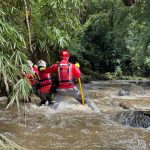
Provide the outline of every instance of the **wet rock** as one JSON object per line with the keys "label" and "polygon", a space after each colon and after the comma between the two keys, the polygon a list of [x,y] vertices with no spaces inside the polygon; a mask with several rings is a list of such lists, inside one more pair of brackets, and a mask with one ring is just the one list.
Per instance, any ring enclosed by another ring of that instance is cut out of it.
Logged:
{"label": "wet rock", "polygon": [[4,135],[0,134],[0,150],[26,150],[26,149],[18,145],[5,137]]}
{"label": "wet rock", "polygon": [[122,102],[120,102],[119,106],[125,109],[131,110],[142,111],[146,111],[144,112],[150,111],[150,99],[146,99],[139,98],[131,100],[126,100]]}
{"label": "wet rock", "polygon": [[129,92],[121,90],[122,91],[119,91],[117,95],[120,96],[128,96],[129,94]]}
{"label": "wet rock", "polygon": [[130,111],[128,112],[123,112],[123,113],[116,116],[117,120],[117,122],[127,126],[130,126],[140,128],[138,127],[146,128],[150,127],[150,118],[149,116],[144,114],[143,112],[139,111]]}

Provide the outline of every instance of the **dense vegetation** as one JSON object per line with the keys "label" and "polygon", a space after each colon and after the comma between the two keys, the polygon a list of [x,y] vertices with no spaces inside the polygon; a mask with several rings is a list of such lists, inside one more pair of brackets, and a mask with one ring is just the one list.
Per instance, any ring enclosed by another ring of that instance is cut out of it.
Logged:
{"label": "dense vegetation", "polygon": [[0,72],[1,88],[5,90],[9,95],[12,90],[11,99],[15,100],[19,98],[21,92],[25,99],[29,93],[27,93],[29,86],[22,77],[21,72],[28,71],[28,69],[25,63],[27,59],[31,59],[35,63],[40,59],[44,59],[50,65],[57,59],[59,50],[63,48],[68,48],[72,54],[78,54],[79,60],[81,64],[81,68],[86,74],[93,72],[110,74],[113,73],[116,75],[138,75],[143,76],[149,74],[150,62],[150,8],[150,0],[145,0],[139,1],[130,7],[125,6],[122,0],[69,0],[71,1],[63,0],[4,0],[6,1],[0,0]]}
{"label": "dense vegetation", "polygon": [[123,3],[119,0],[91,0],[87,5],[86,11],[90,14],[88,14],[86,22],[84,24],[84,30],[82,34],[81,42],[85,50],[82,54],[83,54],[83,58],[89,61],[91,66],[92,70],[102,72],[114,72],[118,70],[124,74],[129,75],[148,75],[149,73],[150,61],[149,57],[150,51],[150,16],[149,18],[150,9],[149,11],[150,1],[144,0],[138,3],[132,7],[124,7]]}
{"label": "dense vegetation", "polygon": [[25,63],[27,59],[31,59],[35,64],[37,60],[42,59],[46,60],[48,63],[56,57],[59,49],[72,44],[71,38],[76,36],[72,33],[78,29],[80,23],[78,18],[80,11],[82,7],[80,0],[67,1],[65,0],[29,0],[14,0],[16,1],[8,0],[0,0],[0,34],[0,67],[1,93],[5,95],[5,90],[8,96],[11,92],[10,99],[12,100],[11,103],[16,99],[18,103],[18,98],[24,97],[26,100],[30,88],[27,82],[22,77],[22,73],[25,71],[29,71]]}

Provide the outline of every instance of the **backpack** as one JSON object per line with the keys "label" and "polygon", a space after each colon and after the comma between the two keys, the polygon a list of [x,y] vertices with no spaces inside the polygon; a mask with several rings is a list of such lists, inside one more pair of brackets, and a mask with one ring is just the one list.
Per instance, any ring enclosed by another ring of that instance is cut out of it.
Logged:
{"label": "backpack", "polygon": [[74,84],[72,72],[72,64],[70,63],[59,63],[58,66],[58,79],[59,85],[69,85]]}

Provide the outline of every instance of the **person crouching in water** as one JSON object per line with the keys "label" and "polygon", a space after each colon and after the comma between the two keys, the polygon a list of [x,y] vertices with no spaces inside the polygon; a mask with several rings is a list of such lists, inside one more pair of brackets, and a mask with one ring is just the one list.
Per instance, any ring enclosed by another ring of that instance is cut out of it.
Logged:
{"label": "person crouching in water", "polygon": [[44,70],[43,69],[43,73],[51,73],[55,72],[57,73],[57,77],[59,84],[56,91],[57,91],[55,96],[53,100],[55,103],[55,101],[58,102],[62,100],[63,98],[63,96],[70,96],[76,98],[81,104],[81,99],[80,94],[74,82],[74,78],[80,78],[81,74],[80,70],[76,65],[71,63],[68,61],[70,56],[68,50],[62,50],[60,53],[60,57],[61,61]]}
{"label": "person crouching in water", "polygon": [[36,87],[37,77],[37,72],[38,72],[37,68],[33,66],[33,62],[29,60],[27,60],[27,65],[29,68],[31,72],[29,73],[23,73],[23,76],[28,79],[29,82],[33,89],[33,90],[37,89],[34,87]]}
{"label": "person crouching in water", "polygon": [[41,70],[44,70],[46,67],[46,62],[42,60],[39,60],[37,63],[38,68],[38,72],[39,84],[38,95],[41,99],[41,101],[40,105],[46,104],[47,100],[48,101],[48,105],[52,104],[52,97],[51,99],[50,92],[52,83],[51,78],[51,74],[49,73],[42,73]]}
{"label": "person crouching in water", "polygon": [[34,65],[33,67],[33,62],[29,60],[27,60],[27,62],[26,62],[28,67],[29,67],[30,72],[25,72],[21,74],[27,79],[27,80],[31,86],[32,87],[29,92],[29,95],[28,102],[31,102],[31,98],[30,98],[32,94],[37,94],[37,88],[36,87],[38,78],[37,80],[37,73],[38,71],[36,67]]}

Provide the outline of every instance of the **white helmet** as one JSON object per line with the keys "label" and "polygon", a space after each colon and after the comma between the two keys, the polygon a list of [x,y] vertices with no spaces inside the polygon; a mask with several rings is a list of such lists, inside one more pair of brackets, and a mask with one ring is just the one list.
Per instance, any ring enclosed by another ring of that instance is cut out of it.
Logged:
{"label": "white helmet", "polygon": [[39,60],[37,63],[38,68],[39,66],[47,68],[46,67],[46,62],[42,60]]}
{"label": "white helmet", "polygon": [[33,66],[33,62],[29,60],[27,60],[27,65],[31,67]]}

